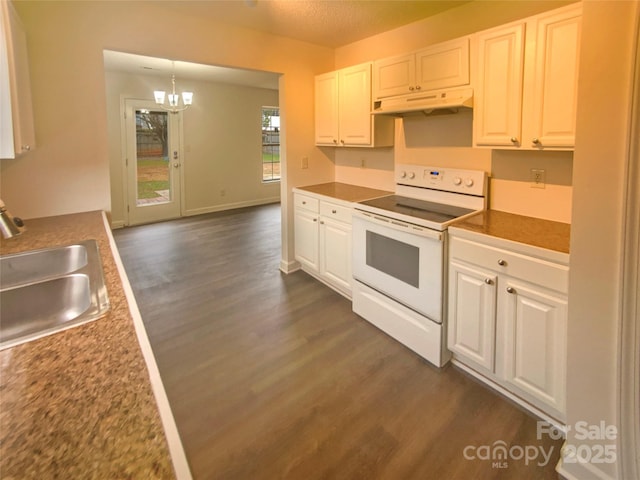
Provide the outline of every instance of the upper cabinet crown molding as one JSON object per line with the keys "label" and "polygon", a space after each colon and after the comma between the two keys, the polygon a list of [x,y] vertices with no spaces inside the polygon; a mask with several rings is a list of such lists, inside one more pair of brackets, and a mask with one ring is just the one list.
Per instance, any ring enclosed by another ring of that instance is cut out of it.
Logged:
{"label": "upper cabinet crown molding", "polygon": [[414,94],[425,91],[469,85],[470,80],[469,67],[469,37],[463,37],[457,39],[441,43],[403,55],[378,60],[374,62],[373,83],[373,95],[376,100],[392,96]]}
{"label": "upper cabinet crown molding", "polygon": [[[7,56],[1,59],[6,61],[6,68],[0,68],[3,101],[0,114],[4,124],[6,120],[7,128],[3,128],[3,133],[8,135],[7,144],[13,139],[13,149],[5,147],[5,138],[0,153],[1,158],[12,158],[35,148],[35,137],[27,47],[26,35],[21,22],[11,2],[3,0],[0,4],[0,12],[2,24],[3,55]],[[10,102],[4,102],[6,96],[10,97]]]}
{"label": "upper cabinet crown molding", "polygon": [[474,133],[474,145],[482,147],[540,150],[546,149],[569,150],[574,147],[577,98],[578,60],[581,24],[581,5],[570,5],[517,22],[478,33],[477,80],[475,88]]}
{"label": "upper cabinet crown molding", "polygon": [[384,147],[393,145],[394,137],[394,123],[392,118],[380,118],[371,114],[372,105],[371,90],[371,73],[372,63],[368,62],[321,75],[315,76],[315,144],[321,146],[358,147]]}

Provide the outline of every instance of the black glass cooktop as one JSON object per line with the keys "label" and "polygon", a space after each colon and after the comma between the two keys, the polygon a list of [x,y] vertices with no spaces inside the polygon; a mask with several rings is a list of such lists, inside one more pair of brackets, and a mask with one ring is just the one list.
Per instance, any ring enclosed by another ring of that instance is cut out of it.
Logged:
{"label": "black glass cooktop", "polygon": [[387,211],[418,218],[438,223],[443,223],[473,212],[475,210],[432,202],[396,195],[389,195],[375,199],[359,202],[360,204]]}

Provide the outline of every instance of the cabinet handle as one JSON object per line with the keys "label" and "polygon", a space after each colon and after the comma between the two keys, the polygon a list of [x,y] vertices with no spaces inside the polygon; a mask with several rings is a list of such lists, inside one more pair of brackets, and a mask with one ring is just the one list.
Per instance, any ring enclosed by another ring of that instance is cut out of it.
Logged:
{"label": "cabinet handle", "polygon": [[516,143],[518,143],[518,139],[516,137],[512,137],[511,136],[510,141],[515,144]]}
{"label": "cabinet handle", "polygon": [[538,145],[540,142],[541,141],[537,138],[533,138],[532,141],[533,144]]}
{"label": "cabinet handle", "polygon": [[489,285],[492,285],[493,284],[493,280],[490,278],[485,278],[484,282]]}
{"label": "cabinet handle", "polygon": [[497,263],[498,263],[498,265],[502,266],[506,266],[507,264],[507,262],[505,260],[501,259],[499,259]]}
{"label": "cabinet handle", "polygon": [[509,286],[509,287],[506,288],[507,293],[512,294],[516,293],[514,288]]}

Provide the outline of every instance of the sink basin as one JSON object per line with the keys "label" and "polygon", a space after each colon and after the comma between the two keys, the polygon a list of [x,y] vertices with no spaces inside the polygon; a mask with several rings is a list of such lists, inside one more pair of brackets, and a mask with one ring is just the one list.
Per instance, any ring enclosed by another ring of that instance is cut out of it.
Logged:
{"label": "sink basin", "polygon": [[106,313],[109,305],[97,242],[94,239],[71,245],[8,255],[0,257],[0,349],[6,348],[94,320]]}
{"label": "sink basin", "polygon": [[35,282],[64,275],[78,270],[88,264],[87,247],[83,244],[75,244],[62,247],[15,254],[0,257],[0,285],[2,289]]}

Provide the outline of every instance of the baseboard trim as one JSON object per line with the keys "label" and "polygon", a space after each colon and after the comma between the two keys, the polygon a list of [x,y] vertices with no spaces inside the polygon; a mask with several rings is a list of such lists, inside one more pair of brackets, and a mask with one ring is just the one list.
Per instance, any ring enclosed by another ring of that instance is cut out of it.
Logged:
{"label": "baseboard trim", "polygon": [[121,221],[112,221],[110,227],[112,230],[124,228],[125,227],[125,223],[124,220],[119,220]]}
{"label": "baseboard trim", "polygon": [[280,269],[283,273],[288,274],[292,273],[301,269],[301,265],[297,260],[287,261],[283,259],[280,262]]}
{"label": "baseboard trim", "polygon": [[280,203],[280,196],[276,197],[272,197],[261,199],[216,205],[194,209],[185,210],[183,216],[192,216],[240,208],[276,203]]}

